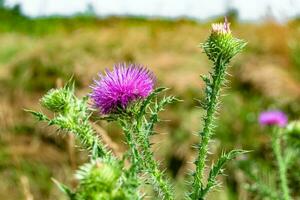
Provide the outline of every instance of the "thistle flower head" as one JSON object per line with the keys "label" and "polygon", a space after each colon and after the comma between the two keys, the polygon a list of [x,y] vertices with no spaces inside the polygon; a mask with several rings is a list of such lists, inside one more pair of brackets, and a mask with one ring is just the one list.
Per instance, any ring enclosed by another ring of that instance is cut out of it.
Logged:
{"label": "thistle flower head", "polygon": [[119,109],[127,109],[128,105],[138,100],[146,98],[153,90],[155,79],[154,75],[147,69],[141,65],[135,64],[131,64],[127,66],[126,64],[117,64],[112,71],[106,70],[105,75],[99,73],[99,79],[94,81],[94,86],[92,86],[92,90],[91,97],[96,108],[97,108],[104,114],[110,114],[115,112]]}
{"label": "thistle flower head", "polygon": [[262,125],[276,126],[283,127],[288,123],[288,119],[286,115],[282,112],[277,110],[272,110],[274,111],[267,111],[260,113],[259,118],[259,123]]}

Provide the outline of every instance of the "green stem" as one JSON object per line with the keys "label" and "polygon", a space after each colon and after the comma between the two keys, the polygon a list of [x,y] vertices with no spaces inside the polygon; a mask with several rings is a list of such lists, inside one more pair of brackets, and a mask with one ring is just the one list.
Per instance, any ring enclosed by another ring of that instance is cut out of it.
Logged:
{"label": "green stem", "polygon": [[129,170],[130,177],[137,180],[138,179],[137,176],[139,172],[139,166],[142,159],[138,151],[137,146],[134,142],[134,139],[132,133],[132,129],[128,124],[126,121],[122,121],[122,119],[120,122],[121,126],[123,129],[126,141],[129,147],[130,153],[131,166]]}
{"label": "green stem", "polygon": [[283,199],[285,200],[289,200],[291,199],[289,193],[288,183],[286,174],[287,170],[286,165],[283,159],[282,154],[281,146],[280,141],[280,129],[274,128],[272,138],[272,146],[274,153],[275,154],[279,170],[280,180],[281,189],[283,193]]}
{"label": "green stem", "polygon": [[163,199],[168,200],[172,200],[174,199],[174,195],[171,189],[170,183],[165,179],[164,174],[160,171],[158,163],[155,160],[150,146],[149,139],[144,137],[143,136],[144,133],[139,132],[139,136],[139,140],[138,140],[141,145],[141,149],[140,152],[142,154],[143,160],[143,164],[146,171],[151,175],[155,191],[162,195]]}
{"label": "green stem", "polygon": [[203,182],[205,166],[207,156],[208,152],[208,145],[210,140],[213,133],[212,131],[214,126],[213,123],[218,104],[218,99],[221,87],[225,78],[226,63],[222,62],[221,55],[216,62],[214,68],[215,70],[212,76],[211,93],[207,94],[208,96],[206,115],[204,118],[204,126],[202,132],[198,135],[200,135],[202,139],[199,145],[199,149],[198,156],[196,162],[196,169],[192,186],[193,186],[193,190],[190,196],[193,200],[203,200],[207,192],[204,191],[204,186]]}
{"label": "green stem", "polygon": [[113,159],[113,155],[111,153],[105,146],[100,139],[96,134],[94,130],[89,122],[86,122],[81,124],[79,123],[74,123],[73,129],[70,129],[69,131],[74,133],[78,140],[82,142],[83,141],[87,141],[82,143],[85,147],[91,151],[91,155],[93,159],[97,159],[97,158],[101,157],[109,159]]}
{"label": "green stem", "polygon": [[131,170],[133,174],[137,175],[141,170],[146,172],[146,173],[150,174],[154,186],[154,190],[162,196],[164,200],[174,200],[173,194],[171,190],[170,184],[166,181],[163,174],[159,169],[158,165],[153,156],[150,146],[149,138],[145,136],[146,132],[143,131],[142,127],[142,123],[141,121],[137,123],[127,122],[120,123],[125,134],[126,141],[130,149],[131,153],[131,159],[132,165]]}

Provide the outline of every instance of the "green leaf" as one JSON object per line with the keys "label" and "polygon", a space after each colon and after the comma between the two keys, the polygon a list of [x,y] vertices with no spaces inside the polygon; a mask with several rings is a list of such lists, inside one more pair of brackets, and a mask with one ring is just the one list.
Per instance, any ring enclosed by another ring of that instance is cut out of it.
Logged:
{"label": "green leaf", "polygon": [[50,121],[48,117],[44,114],[41,112],[37,112],[32,110],[24,109],[24,111],[29,113],[33,115],[38,121]]}
{"label": "green leaf", "polygon": [[208,179],[208,182],[205,188],[203,189],[202,189],[201,193],[203,193],[202,196],[205,196],[207,192],[209,192],[210,189],[218,185],[218,183],[216,179],[219,174],[220,176],[223,172],[223,166],[229,161],[237,157],[238,156],[249,152],[250,151],[240,150],[231,150],[231,151],[227,153],[223,153],[216,163],[213,165],[210,171]]}
{"label": "green leaf", "polygon": [[65,185],[56,180],[57,179],[52,178],[52,180],[57,186],[60,190],[68,196],[70,200],[75,200],[75,193],[70,190],[72,189],[67,188],[69,187]]}
{"label": "green leaf", "polygon": [[164,110],[165,106],[166,106],[175,102],[180,101],[180,100],[173,96],[167,96],[169,97],[165,97],[159,102],[157,102],[156,100],[155,105],[153,110],[151,110],[151,114],[150,118],[149,123],[148,123],[146,128],[147,132],[146,131],[147,136],[152,135],[153,135],[153,130],[154,126],[158,121],[159,123],[159,118],[158,116],[159,112]]}
{"label": "green leaf", "polygon": [[75,89],[75,80],[74,82],[73,76],[72,76],[65,85],[64,88],[68,90],[70,92],[74,93]]}
{"label": "green leaf", "polygon": [[138,113],[138,117],[141,118],[145,113],[147,107],[156,96],[162,92],[167,90],[169,89],[162,87],[158,87],[160,88],[157,88],[143,101],[141,106],[140,108],[140,112]]}

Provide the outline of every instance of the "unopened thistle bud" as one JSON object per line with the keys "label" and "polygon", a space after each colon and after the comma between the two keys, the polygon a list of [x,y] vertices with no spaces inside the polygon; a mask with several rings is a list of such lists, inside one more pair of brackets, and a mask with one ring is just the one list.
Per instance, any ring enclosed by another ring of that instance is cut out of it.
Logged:
{"label": "unopened thistle bud", "polygon": [[121,174],[121,173],[120,169],[113,165],[109,163],[99,162],[101,161],[95,161],[95,162],[84,165],[81,167],[77,174],[77,178],[81,181],[81,187],[85,190],[94,189],[92,190],[98,191],[102,191],[100,190],[106,191],[113,190],[116,183]]}
{"label": "unopened thistle bud", "polygon": [[72,95],[65,89],[67,88],[61,88],[59,89],[53,89],[48,92],[41,100],[41,104],[50,111],[58,113],[58,112],[62,112],[66,111]]}
{"label": "unopened thistle bud", "polygon": [[117,163],[111,163],[105,162],[98,160],[84,165],[78,170],[77,174],[77,178],[80,182],[80,183],[77,189],[76,194],[77,195],[75,199],[82,200],[88,199],[89,200],[104,200],[108,199],[115,200],[130,200],[125,195],[124,188],[120,187],[118,183],[121,176],[121,169],[119,168]]}
{"label": "unopened thistle bud", "polygon": [[225,19],[224,23],[218,23],[212,24],[212,27],[211,34],[208,39],[203,45],[203,48],[209,59],[216,63],[217,60],[221,60],[226,64],[228,64],[231,58],[242,50],[246,44],[245,42],[241,40],[234,37],[231,33],[230,26],[230,22],[229,24],[226,18]]}
{"label": "unopened thistle bud", "polygon": [[287,133],[298,138],[300,141],[300,121],[293,121],[289,123],[286,128]]}

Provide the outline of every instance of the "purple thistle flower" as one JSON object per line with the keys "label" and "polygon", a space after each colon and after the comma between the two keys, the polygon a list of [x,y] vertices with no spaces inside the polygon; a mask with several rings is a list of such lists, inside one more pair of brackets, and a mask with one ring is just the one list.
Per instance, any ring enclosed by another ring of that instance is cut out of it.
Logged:
{"label": "purple thistle flower", "polygon": [[276,125],[282,127],[286,126],[287,122],[288,124],[288,119],[286,115],[282,112],[277,110],[272,110],[274,111],[267,111],[260,113],[259,119],[259,123],[262,125]]}
{"label": "purple thistle flower", "polygon": [[127,66],[124,62],[119,64],[115,65],[112,71],[109,71],[107,68],[105,75],[99,73],[99,80],[94,80],[95,85],[90,88],[94,89],[90,95],[96,108],[97,108],[104,114],[109,114],[117,111],[117,108],[126,109],[129,104],[135,101],[140,99],[144,99],[153,91],[155,80],[154,74],[141,65],[135,64],[131,64]]}

